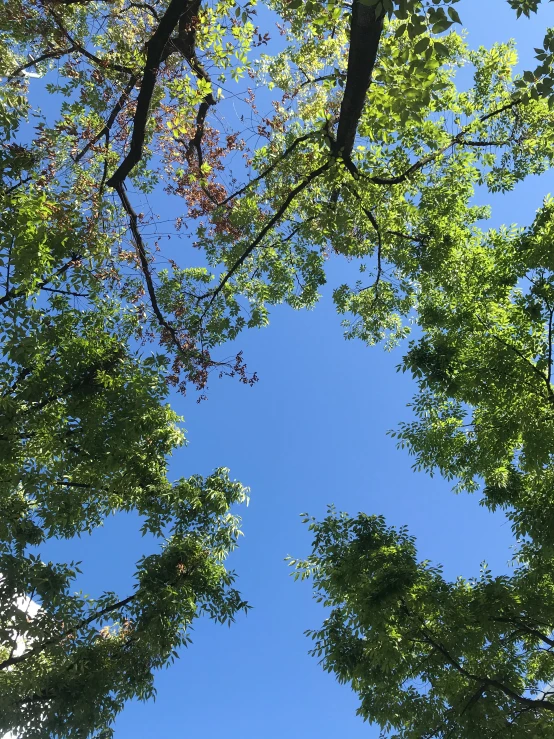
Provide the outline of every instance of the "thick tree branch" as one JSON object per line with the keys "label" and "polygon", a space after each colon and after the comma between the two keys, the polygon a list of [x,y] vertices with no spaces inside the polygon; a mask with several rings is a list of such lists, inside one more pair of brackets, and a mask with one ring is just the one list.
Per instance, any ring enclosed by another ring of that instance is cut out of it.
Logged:
{"label": "thick tree branch", "polygon": [[[200,9],[201,0],[192,0],[186,13],[179,18],[178,37],[172,40],[172,45],[183,55],[197,79],[206,82],[211,86],[211,78],[198,58],[196,52],[196,26],[195,19]],[[188,146],[188,151],[196,150],[199,168],[202,166],[203,160],[201,145],[204,132],[204,125],[209,108],[217,103],[211,91],[204,96],[198,110],[196,120],[196,131]]]}
{"label": "thick tree branch", "polygon": [[358,125],[371,81],[383,28],[385,15],[382,8],[378,9],[376,5],[370,7],[359,0],[354,0],[352,7],[351,21],[350,42],[345,89],[340,112],[336,143],[337,154],[341,154],[345,162],[349,162],[351,155]]}
{"label": "thick tree branch", "polygon": [[174,30],[179,22],[182,16],[186,14],[190,20],[191,9],[198,5],[197,0],[171,0],[154,34],[147,43],[147,56],[142,78],[142,82],[137,101],[137,106],[133,122],[133,130],[129,151],[116,171],[108,181],[108,185],[119,191],[126,178],[142,157],[150,106],[160,65],[166,57],[166,47]]}

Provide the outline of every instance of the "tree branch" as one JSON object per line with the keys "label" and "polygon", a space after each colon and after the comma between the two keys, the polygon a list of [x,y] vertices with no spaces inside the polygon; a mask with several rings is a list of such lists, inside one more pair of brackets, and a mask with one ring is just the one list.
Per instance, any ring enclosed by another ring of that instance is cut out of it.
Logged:
{"label": "tree branch", "polygon": [[[200,10],[201,0],[191,0],[186,15],[182,15],[179,20],[178,37],[171,40],[173,47],[183,55],[197,79],[202,80],[211,85],[211,78],[199,60],[196,53],[196,25],[193,20]],[[204,125],[209,108],[217,103],[211,91],[204,96],[198,110],[196,120],[196,131],[188,146],[188,151],[196,150],[198,163],[201,168],[203,161],[201,146],[204,131]]]}
{"label": "tree branch", "polygon": [[75,156],[74,161],[79,162],[91,148],[93,146],[103,137],[108,135],[118,115],[123,108],[129,96],[137,83],[139,78],[138,75],[132,75],[129,80],[125,88],[111,112],[103,128],[99,133],[95,135],[93,139],[87,143],[83,149]]}
{"label": "tree branch", "polygon": [[129,151],[112,177],[108,180],[107,184],[117,190],[124,182],[126,178],[142,157],[150,106],[159,68],[165,57],[164,54],[171,35],[184,14],[190,14],[191,9],[199,4],[197,0],[171,0],[154,34],[147,43],[147,57],[143,73],[141,87],[137,100],[137,106],[133,122],[133,131]]}
{"label": "tree branch", "polygon": [[537,638],[552,647],[554,647],[554,640],[535,628],[527,624],[519,618],[514,618],[497,616],[492,618],[493,620],[500,623],[506,623],[521,628],[527,633]]}
{"label": "tree branch", "polygon": [[210,300],[203,314],[204,317],[209,308],[213,303],[217,296],[223,289],[229,280],[237,270],[260,243],[273,226],[277,224],[283,216],[295,198],[304,190],[318,177],[331,167],[329,162],[326,162],[311,173],[289,193],[279,208],[237,260],[222,279],[216,289],[199,297],[198,300],[202,300],[210,296]]}
{"label": "tree branch", "polygon": [[222,201],[219,205],[226,205],[228,202],[241,195],[252,186],[263,179],[269,174],[296,149],[299,144],[313,137],[317,132],[311,132],[299,137],[276,158],[274,162],[270,165],[261,173],[237,191]]}
{"label": "tree branch", "polygon": [[549,385],[552,378],[552,320],[554,316],[554,309],[548,311],[548,367],[547,376]]}
{"label": "tree branch", "polygon": [[43,285],[41,289],[48,292],[62,294],[74,297],[87,298],[89,297],[88,294],[79,293],[72,291],[50,288]]}
{"label": "tree branch", "polygon": [[362,199],[358,192],[353,188],[347,187],[354,195],[359,202],[364,213],[370,222],[377,235],[378,244],[377,257],[377,273],[375,281],[371,286],[364,288],[364,290],[371,289],[375,289],[378,287],[382,274],[382,241],[381,232],[377,221],[373,213],[363,205]]}
{"label": "tree branch", "polygon": [[32,176],[27,176],[19,181],[19,182],[13,185],[3,192],[1,194],[2,196],[6,196],[10,194],[16,190],[23,185],[27,183],[32,180]]}
{"label": "tree branch", "polygon": [[521,351],[508,342],[504,340],[496,334],[492,332],[485,322],[478,316],[476,316],[477,320],[489,331],[489,335],[499,343],[513,352],[525,362],[528,367],[532,370],[534,374],[538,376],[542,382],[546,384],[548,394],[550,401],[554,400],[554,394],[551,383],[546,375]]}
{"label": "tree branch", "polygon": [[165,331],[173,344],[177,349],[179,354],[187,360],[195,354],[194,350],[184,348],[181,343],[174,327],[165,317],[159,307],[151,273],[147,257],[146,248],[138,227],[138,216],[131,205],[124,188],[124,184],[118,184],[116,189],[122,204],[129,218],[130,229],[132,234],[146,284],[148,294],[152,308],[158,322]]}
{"label": "tree branch", "polygon": [[156,20],[156,22],[160,20],[159,16],[157,12],[153,6],[147,3],[129,2],[129,7],[135,7],[133,8],[148,10]]}
{"label": "tree branch", "polygon": [[54,59],[59,58],[76,50],[77,47],[73,44],[72,46],[66,49],[54,49],[45,52],[35,58],[20,66],[9,75],[8,80],[10,80],[21,75],[24,70],[48,59]]}
{"label": "tree branch", "polygon": [[[51,282],[53,278],[65,273],[70,268],[79,263],[81,259],[79,256],[75,256],[63,265],[49,277],[44,279],[38,283],[37,287],[39,290],[44,288]],[[4,294],[0,299],[0,306],[1,306],[13,299],[28,294],[25,290],[21,289],[17,290],[11,289]]]}
{"label": "tree branch", "polygon": [[449,142],[437,150],[425,156],[416,162],[401,174],[394,177],[388,178],[377,176],[367,178],[370,182],[381,185],[392,185],[399,184],[405,181],[416,172],[437,158],[451,147],[458,145],[483,146],[495,146],[504,145],[510,142],[500,141],[488,141],[484,142],[470,141],[465,141],[463,137],[467,134],[476,123],[482,123],[495,116],[499,115],[509,109],[519,104],[519,101],[510,101],[509,103],[501,107],[482,116],[468,125],[459,133],[455,136],[451,138]]}
{"label": "tree branch", "polygon": [[81,629],[105,615],[121,608],[134,600],[140,592],[137,592],[123,600],[96,612],[73,627],[63,632],[55,638],[46,641],[36,645],[20,655],[12,656],[0,663],[0,669],[5,669],[17,664],[33,656],[37,656],[44,651],[50,646],[60,643],[63,639]]}
{"label": "tree branch", "polygon": [[84,47],[71,36],[56,13],[51,9],[51,14],[56,24],[61,31],[72,45],[74,49],[103,69],[109,68],[124,74],[132,74],[132,70],[129,68],[108,60],[100,58],[95,55]]}
{"label": "tree branch", "polygon": [[429,644],[444,657],[446,661],[465,677],[473,681],[480,683],[481,686],[490,686],[495,688],[522,705],[535,709],[544,710],[554,712],[554,703],[543,699],[539,700],[535,700],[521,695],[500,681],[493,678],[475,675],[454,659],[443,645],[432,637],[426,628],[421,627],[421,632],[425,641]]}
{"label": "tree branch", "polygon": [[[90,616],[81,620],[80,622],[55,637],[35,646],[19,655],[10,657],[0,663],[0,669],[6,669],[23,661],[30,657],[39,655],[50,646],[58,644],[64,639],[74,634],[100,618],[123,608],[137,598],[140,594],[140,588],[135,593],[120,601],[97,611]],[[174,579],[173,577],[170,582],[189,576],[196,570],[200,563],[200,557],[191,563],[191,566],[184,572],[179,571]]]}
{"label": "tree branch", "polygon": [[341,155],[347,164],[350,160],[359,121],[370,85],[383,28],[385,15],[382,8],[378,13],[376,5],[371,7],[359,0],[354,0],[352,7],[351,19],[350,42],[345,89],[341,106],[336,142],[336,152]]}

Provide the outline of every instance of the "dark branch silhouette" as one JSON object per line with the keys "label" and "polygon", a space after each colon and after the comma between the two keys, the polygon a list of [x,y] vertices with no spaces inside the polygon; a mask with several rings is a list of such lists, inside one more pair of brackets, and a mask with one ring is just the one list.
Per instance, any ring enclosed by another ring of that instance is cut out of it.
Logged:
{"label": "dark branch silhouette", "polygon": [[123,183],[115,187],[122,204],[129,217],[130,228],[146,283],[148,293],[153,311],[159,323],[165,330],[180,353],[186,356],[190,355],[190,350],[185,350],[182,346],[175,329],[168,321],[160,310],[158,303],[146,251],[146,248],[138,227],[138,216],[134,210],[128,198]]}
{"label": "dark branch silhouette", "polygon": [[500,691],[517,702],[531,709],[545,710],[554,712],[554,702],[543,699],[532,699],[521,695],[502,682],[494,678],[474,674],[468,670],[454,658],[442,644],[432,636],[426,628],[422,627],[421,632],[424,640],[444,657],[445,660],[461,674],[465,677],[480,684],[483,687],[489,686]]}
{"label": "dark branch silhouette", "polygon": [[[500,146],[507,145],[510,141],[479,141],[467,140],[464,138],[471,130],[476,123],[482,123],[511,109],[518,105],[519,101],[511,101],[495,110],[481,116],[477,119],[469,124],[446,144],[437,150],[428,154],[420,159],[399,175],[389,178],[377,176],[367,177],[370,182],[381,185],[393,185],[400,184],[408,179],[414,174],[425,166],[433,161],[452,147],[462,145],[482,147],[491,146]],[[359,172],[356,168],[356,175],[360,176]]]}
{"label": "dark branch silhouette", "polygon": [[[123,608],[137,598],[142,593],[138,590],[134,593],[126,598],[95,612],[90,616],[83,619],[72,627],[63,631],[54,638],[45,641],[18,655],[13,655],[0,663],[0,669],[5,669],[17,664],[31,657],[39,655],[49,647],[53,645],[58,644],[64,639],[70,636],[106,615]],[[173,582],[193,574],[200,564],[199,559],[196,559],[186,571],[180,573],[171,581]]]}
{"label": "dark branch silhouette", "polygon": [[95,135],[93,139],[87,143],[83,149],[75,157],[74,161],[77,162],[81,160],[89,150],[93,146],[103,137],[105,137],[110,131],[114,124],[119,113],[120,113],[137,83],[139,78],[137,75],[132,75],[114,107],[111,112],[103,128],[99,133]]}
{"label": "dark branch silhouette", "polygon": [[516,354],[542,383],[546,386],[547,395],[550,402],[554,402],[554,391],[547,375],[535,364],[519,349],[490,330],[490,326],[478,315],[475,317],[488,332],[490,337],[509,350]]}
{"label": "dark branch silhouette", "polygon": [[221,205],[225,205],[232,200],[241,195],[258,182],[264,179],[269,174],[296,149],[298,145],[311,138],[317,133],[315,132],[311,132],[299,137],[276,158],[274,162],[270,165],[259,175],[251,180],[245,185],[237,191],[230,195],[219,204]]}
{"label": "dark branch silhouette", "polygon": [[137,101],[137,105],[133,123],[133,130],[129,151],[117,170],[106,183],[117,190],[124,182],[126,178],[132,170],[140,161],[142,156],[150,107],[160,65],[170,55],[166,48],[173,32],[184,14],[187,20],[191,20],[193,11],[201,6],[198,0],[171,0],[154,34],[147,43],[147,56],[142,78],[142,82]]}
{"label": "dark branch silhouette", "polygon": [[[64,264],[50,276],[40,281],[37,286],[38,290],[45,288],[54,278],[63,274],[72,267],[77,265],[81,260],[80,256],[75,256]],[[4,295],[0,297],[0,307],[14,298],[25,296],[28,293],[23,289],[9,289]]]}
{"label": "dark branch silhouette", "polygon": [[138,226],[138,217],[129,200],[123,183],[115,189],[129,218],[129,224],[139,259],[142,273],[143,273],[151,306],[157,320],[165,333],[165,338],[174,345],[179,356],[186,361],[195,360],[206,367],[230,367],[229,361],[216,361],[212,359],[203,352],[193,347],[187,347],[183,346],[177,331],[170,321],[163,314],[158,303],[150,266],[148,261],[146,248]]}
{"label": "dark branch silhouette", "polygon": [[10,80],[21,75],[22,72],[29,68],[34,66],[39,63],[48,59],[58,59],[63,56],[73,52],[78,48],[74,45],[65,49],[52,49],[41,54],[37,57],[20,66],[11,73],[8,78]]}
{"label": "dark branch silhouette", "polygon": [[382,8],[370,7],[359,0],[354,0],[352,8],[349,52],[345,88],[341,107],[335,147],[338,155],[340,153],[347,164],[350,160],[358,125],[371,81],[383,28],[385,14]]}
{"label": "dark branch silhouette", "polygon": [[156,10],[153,6],[147,3],[130,2],[128,7],[133,7],[139,9],[148,10],[157,21],[159,21],[159,15]]}
{"label": "dark branch silhouette", "polygon": [[282,218],[295,198],[311,184],[315,179],[328,170],[330,166],[330,162],[326,162],[313,171],[294,188],[289,193],[279,208],[261,230],[255,238],[243,252],[221,280],[218,286],[212,291],[199,296],[198,300],[210,298],[209,302],[202,315],[205,316],[207,311],[224,288],[228,281],[249,256],[261,242],[266,235]]}
{"label": "dark branch silhouette", "polygon": [[[196,55],[196,25],[194,21],[200,9],[201,0],[193,0],[186,14],[183,14],[179,20],[178,34],[177,38],[171,40],[172,46],[183,55],[197,79],[206,82],[211,85],[211,78]],[[196,151],[199,168],[203,162],[201,146],[204,130],[205,121],[209,108],[217,103],[211,91],[204,96],[197,113],[195,134],[188,145],[188,152]]]}
{"label": "dark branch silhouette", "polygon": [[362,199],[358,192],[353,188],[349,187],[348,189],[352,192],[360,204],[362,210],[370,222],[377,235],[377,273],[373,284],[362,290],[364,290],[377,288],[381,279],[383,269],[382,268],[382,241],[381,230],[373,212],[364,206]]}

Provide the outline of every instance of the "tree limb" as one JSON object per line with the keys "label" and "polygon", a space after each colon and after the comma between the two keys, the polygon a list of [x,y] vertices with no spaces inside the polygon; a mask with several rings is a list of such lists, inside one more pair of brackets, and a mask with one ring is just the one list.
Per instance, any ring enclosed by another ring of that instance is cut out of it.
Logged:
{"label": "tree limb", "polygon": [[520,628],[530,635],[535,637],[552,647],[554,647],[554,640],[539,630],[527,624],[519,618],[514,618],[497,616],[492,618],[493,620],[500,623],[506,623]]}
{"label": "tree limb", "polygon": [[11,73],[8,78],[10,80],[21,75],[24,70],[48,59],[57,59],[76,50],[77,47],[74,44],[66,49],[54,49],[45,52],[35,58],[20,66]]}
{"label": "tree limb", "polygon": [[473,141],[465,141],[464,137],[476,123],[482,123],[510,109],[519,104],[519,101],[511,101],[503,106],[482,116],[468,125],[459,133],[455,136],[451,138],[449,142],[437,150],[421,158],[402,173],[394,177],[386,178],[378,176],[366,177],[370,182],[381,185],[392,185],[399,184],[410,178],[410,176],[437,158],[451,147],[458,145],[481,146],[495,146],[506,145],[507,141],[487,141],[483,142]]}
{"label": "tree limb", "polygon": [[349,163],[358,125],[371,81],[383,28],[385,15],[382,8],[378,11],[376,5],[370,6],[359,0],[354,0],[352,7],[351,19],[350,42],[345,88],[340,112],[336,143],[336,152],[341,155],[345,161]]}
{"label": "tree limb", "polygon": [[158,14],[154,7],[148,3],[130,2],[128,7],[133,7],[139,9],[148,10],[157,21],[160,19]]}
{"label": "tree limb", "polygon": [[[44,651],[50,646],[58,644],[64,639],[74,634],[100,618],[124,607],[137,598],[141,594],[139,589],[135,593],[120,601],[95,612],[90,616],[81,620],[80,622],[53,638],[36,645],[22,654],[16,656],[12,656],[0,663],[0,669],[5,669],[17,664],[33,656],[37,656]],[[192,575],[199,565],[199,558],[191,564],[191,566],[183,573],[179,572],[175,580]]]}
{"label": "tree limb", "polygon": [[329,169],[330,163],[326,162],[309,174],[304,180],[291,190],[279,208],[265,225],[254,239],[235,262],[222,279],[216,289],[199,297],[200,300],[210,297],[209,303],[204,311],[203,316],[221,292],[229,280],[237,270],[260,243],[266,235],[281,219],[288,209],[293,200],[315,180],[319,176]]}
{"label": "tree limb", "polygon": [[131,230],[144,277],[151,306],[160,325],[165,331],[170,340],[174,345],[182,357],[188,360],[196,354],[200,354],[190,349],[185,349],[182,345],[175,328],[166,318],[163,314],[159,306],[147,257],[146,248],[138,227],[138,217],[130,203],[123,184],[119,184],[116,189],[122,204],[129,217],[130,230]]}
{"label": "tree limb", "polygon": [[358,192],[353,188],[347,187],[354,195],[360,204],[364,213],[370,222],[377,235],[378,246],[377,255],[377,271],[376,278],[373,284],[366,288],[362,288],[365,290],[370,289],[375,289],[378,287],[382,274],[382,238],[380,229],[377,221],[373,213],[363,205],[362,199]]}
{"label": "tree limb", "polygon": [[17,664],[33,656],[37,656],[44,651],[50,646],[60,643],[63,639],[81,629],[105,615],[121,608],[134,600],[139,593],[137,592],[123,600],[96,612],[73,627],[60,634],[55,638],[47,640],[18,655],[14,655],[0,663],[0,669],[5,669]]}
{"label": "tree limb", "polygon": [[[63,265],[51,275],[38,283],[37,288],[42,289],[51,282],[53,278],[65,273],[70,268],[79,263],[81,259],[79,256],[75,256]],[[0,306],[1,306],[13,299],[19,297],[26,295],[27,291],[23,289],[15,290],[17,289],[11,289],[2,296],[0,298]]]}
{"label": "tree limb", "polygon": [[77,162],[81,160],[89,150],[93,146],[103,137],[108,135],[118,115],[123,108],[129,96],[137,83],[139,78],[138,75],[132,75],[129,80],[125,88],[111,112],[103,128],[99,133],[95,135],[93,139],[87,143],[83,149],[75,156],[74,161]]}
{"label": "tree limb", "polygon": [[137,106],[133,122],[133,130],[129,151],[112,177],[108,180],[107,184],[117,190],[124,182],[126,178],[142,157],[150,106],[160,65],[164,60],[166,47],[175,28],[184,14],[190,14],[190,10],[198,4],[197,0],[171,0],[155,32],[147,43],[147,57],[143,73],[141,87],[137,100]]}
{"label": "tree limb", "polygon": [[422,627],[421,630],[424,640],[443,656],[447,662],[466,678],[479,683],[482,687],[488,685],[500,691],[517,702],[532,709],[546,710],[554,713],[554,702],[548,701],[543,699],[535,700],[521,695],[500,681],[489,677],[476,675],[468,670],[453,657],[441,643],[432,637],[426,628]]}
{"label": "tree limb", "polygon": [[526,364],[533,372],[546,386],[549,399],[552,401],[554,400],[554,392],[551,384],[547,376],[520,350],[491,331],[489,326],[478,316],[476,316],[477,320],[489,331],[489,335],[504,347],[514,352],[519,358],[523,360]]}
{"label": "tree limb", "polygon": [[299,137],[277,157],[275,161],[270,165],[259,175],[250,181],[240,189],[223,200],[219,205],[226,205],[228,202],[241,195],[252,186],[263,179],[269,174],[296,149],[299,144],[313,137],[317,132],[311,132]]}
{"label": "tree limb", "polygon": [[[196,25],[193,20],[200,10],[201,0],[190,0],[190,5],[186,13],[181,16],[179,20],[177,38],[171,40],[173,47],[181,53],[188,63],[196,78],[211,85],[211,78],[198,58],[196,52]],[[204,125],[209,108],[217,103],[211,90],[204,97],[199,107],[196,119],[196,131],[188,146],[188,151],[196,150],[198,163],[200,168],[203,162],[201,144],[204,132]]]}

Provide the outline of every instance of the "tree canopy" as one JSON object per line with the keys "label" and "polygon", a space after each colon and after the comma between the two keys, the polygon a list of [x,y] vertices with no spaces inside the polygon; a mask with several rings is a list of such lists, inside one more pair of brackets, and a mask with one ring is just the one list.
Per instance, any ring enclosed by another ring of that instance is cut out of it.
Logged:
{"label": "tree canopy", "polygon": [[[397,431],[422,469],[438,470],[461,489],[482,490],[484,505],[506,510],[522,543],[514,576],[447,583],[438,569],[417,561],[413,539],[370,516],[336,517],[313,523],[314,554],[298,566],[334,611],[315,637],[325,666],[360,693],[362,716],[381,725],[386,736],[491,737],[509,727],[513,736],[548,736],[554,703],[550,698],[552,505],[552,336],[554,300],[550,242],[554,205],[547,197],[528,228],[485,229],[489,209],[475,200],[475,192],[507,192],[526,177],[546,171],[554,161],[554,33],[547,31],[533,70],[516,75],[517,51],[512,41],[472,51],[460,31],[465,3],[454,0],[356,0],[346,3],[163,0],[146,3],[123,0],[13,0],[0,8],[1,236],[0,464],[3,470],[0,533],[0,730],[17,730],[21,736],[109,736],[114,717],[128,698],[152,695],[153,670],[169,661],[189,638],[189,624],[202,611],[225,622],[246,606],[223,562],[240,534],[234,508],[247,492],[221,468],[210,476],[170,481],[167,457],[184,441],[179,419],[166,402],[171,388],[203,395],[214,372],[252,384],[257,378],[240,352],[230,359],[219,354],[246,329],[267,325],[272,305],[312,308],[328,278],[330,256],[347,258],[358,270],[351,284],[333,284],[333,297],[348,337],[391,347],[414,333],[402,363],[418,382],[414,420]],[[45,564],[34,549],[51,536],[68,538],[97,527],[111,512],[136,510],[163,547],[137,564],[136,591],[123,598],[111,592],[90,600],[70,593],[76,566]],[[199,258],[182,264],[156,234],[157,214],[140,211],[136,204],[154,191],[172,195],[172,233],[187,233]],[[236,99],[253,124],[231,125],[226,117],[227,98]],[[35,598],[42,609],[30,620],[13,606],[20,596]],[[509,0],[518,16],[536,12],[539,0]],[[257,99],[271,93],[272,115],[260,114]],[[50,108],[43,114],[35,102],[47,93]],[[281,36],[270,39],[275,20]]]}

